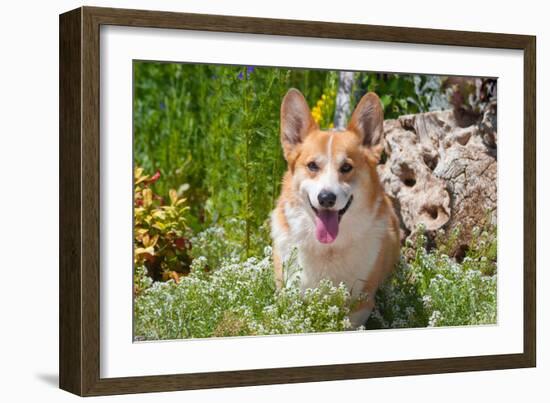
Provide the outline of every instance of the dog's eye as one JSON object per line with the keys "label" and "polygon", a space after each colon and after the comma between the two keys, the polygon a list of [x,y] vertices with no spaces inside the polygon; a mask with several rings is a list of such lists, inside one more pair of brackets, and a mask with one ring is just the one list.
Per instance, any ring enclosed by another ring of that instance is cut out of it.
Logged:
{"label": "dog's eye", "polygon": [[344,163],[340,168],[340,172],[344,174],[349,173],[353,168],[353,166],[352,165],[348,163]]}
{"label": "dog's eye", "polygon": [[307,164],[307,168],[312,172],[317,172],[319,170],[319,166],[313,161]]}

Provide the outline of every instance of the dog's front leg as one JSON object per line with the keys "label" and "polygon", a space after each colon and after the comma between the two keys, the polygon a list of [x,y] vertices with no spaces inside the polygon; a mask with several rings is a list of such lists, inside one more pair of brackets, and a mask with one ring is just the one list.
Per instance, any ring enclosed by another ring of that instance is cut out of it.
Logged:
{"label": "dog's front leg", "polygon": [[274,276],[277,289],[281,289],[284,285],[283,262],[280,254],[277,247],[276,248],[274,244],[273,248],[273,252]]}
{"label": "dog's front leg", "polygon": [[367,299],[359,304],[359,306],[354,309],[351,313],[349,317],[352,327],[356,328],[362,325],[365,325],[374,307],[375,301],[375,291],[371,293],[367,291]]}

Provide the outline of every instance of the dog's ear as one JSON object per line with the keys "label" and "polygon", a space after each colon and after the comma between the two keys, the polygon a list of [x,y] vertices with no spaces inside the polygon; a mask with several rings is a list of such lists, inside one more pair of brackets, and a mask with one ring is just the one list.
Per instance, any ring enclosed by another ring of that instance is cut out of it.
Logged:
{"label": "dog's ear", "polygon": [[378,96],[374,92],[370,92],[364,95],[356,107],[353,113],[348,126],[348,130],[353,131],[362,138],[362,144],[368,147],[373,147],[377,145],[381,142],[383,135],[383,121],[384,119],[382,105]]}
{"label": "dog's ear", "polygon": [[294,146],[302,142],[310,131],[319,128],[312,117],[311,112],[303,95],[296,89],[290,89],[283,99],[281,106],[281,140],[286,160],[294,147]]}

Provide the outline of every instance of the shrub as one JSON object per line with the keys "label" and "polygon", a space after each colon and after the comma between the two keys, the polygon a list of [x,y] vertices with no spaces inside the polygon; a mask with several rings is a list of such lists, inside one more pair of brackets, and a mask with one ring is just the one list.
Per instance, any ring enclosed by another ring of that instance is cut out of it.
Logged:
{"label": "shrub", "polygon": [[[269,246],[265,250],[263,259],[251,258],[243,260],[242,248],[237,241],[228,241],[227,231],[220,227],[213,227],[192,237],[194,258],[189,276],[180,278],[179,282],[152,283],[143,267],[136,270],[135,285],[142,291],[135,299],[136,338],[149,340],[200,337],[281,334],[346,330],[350,326],[348,315],[354,304],[345,285],[336,286],[325,280],[316,288],[301,292],[297,283],[287,283],[285,288],[276,290]],[[366,325],[367,329],[491,324],[496,322],[497,314],[496,294],[497,274],[484,275],[488,258],[481,253],[491,253],[492,249],[477,241],[478,247],[471,249],[460,264],[437,248],[426,250],[427,239],[420,231],[415,244],[409,243],[403,248],[401,260],[393,276],[381,287],[376,297],[376,307]],[[489,245],[496,236],[496,231],[479,232],[479,237]],[[295,261],[291,261],[284,271],[300,270]],[[237,233],[242,230],[242,224],[234,223]],[[407,261],[404,256],[411,256]]]}
{"label": "shrub", "polygon": [[149,276],[156,280],[172,278],[178,281],[180,273],[187,273],[191,260],[189,254],[191,246],[188,238],[189,234],[185,218],[188,209],[185,199],[178,196],[177,192],[171,188],[169,192],[169,204],[164,204],[164,199],[153,192],[150,186],[160,178],[160,171],[152,176],[143,174],[143,169],[138,167],[134,173],[134,266],[143,266],[147,269]]}
{"label": "shrub", "polygon": [[[445,248],[441,246],[431,251],[426,250],[426,237],[420,232],[414,245],[410,243],[403,248],[402,256],[414,256],[408,261],[402,258],[394,274],[383,286],[376,296],[376,308],[367,324],[367,328],[402,328],[434,326],[448,326],[490,324],[496,323],[497,316],[496,289],[497,285],[496,264],[487,257],[493,250],[486,245],[496,241],[496,229],[494,233],[485,232],[482,237],[485,244],[477,238],[472,240],[471,247],[463,261],[459,263],[442,252]],[[489,270],[492,275],[485,275]]]}
{"label": "shrub", "polygon": [[[306,290],[303,294],[295,282],[277,291],[275,285],[269,247],[265,256],[262,260],[252,257],[241,263],[227,260],[216,270],[206,270],[206,258],[198,258],[194,260],[190,274],[180,279],[179,283],[170,280],[164,283],[156,282],[135,299],[135,335],[137,339],[151,340],[185,338],[201,338],[205,337],[303,333],[347,330],[351,327],[348,317],[350,302],[349,293],[344,285],[334,286],[328,281],[323,281],[318,288]],[[144,268],[140,268],[136,274],[136,283],[146,275]]]}
{"label": "shrub", "polygon": [[[221,224],[215,225],[207,228],[203,231],[197,233],[190,238],[192,248],[190,252],[193,258],[201,257],[206,259],[207,263],[207,267],[218,268],[225,259],[242,261],[248,257],[246,247],[243,243],[247,228],[246,222],[242,219],[232,218],[226,220]],[[271,244],[269,221],[266,220],[258,229],[250,235],[250,253],[256,256],[262,256],[266,245]]]}

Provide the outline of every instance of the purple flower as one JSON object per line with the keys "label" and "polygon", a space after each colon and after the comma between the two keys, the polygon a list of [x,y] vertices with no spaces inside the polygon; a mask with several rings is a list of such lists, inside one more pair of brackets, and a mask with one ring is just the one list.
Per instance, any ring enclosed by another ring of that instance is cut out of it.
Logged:
{"label": "purple flower", "polygon": [[[247,78],[254,72],[255,68],[256,67],[251,66],[247,66],[246,69],[246,78]],[[242,70],[237,76],[238,79],[241,80],[244,78],[244,75]]]}
{"label": "purple flower", "polygon": [[165,103],[161,101],[159,105],[159,106],[161,110],[165,110],[166,108],[166,107]]}

